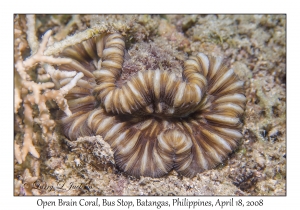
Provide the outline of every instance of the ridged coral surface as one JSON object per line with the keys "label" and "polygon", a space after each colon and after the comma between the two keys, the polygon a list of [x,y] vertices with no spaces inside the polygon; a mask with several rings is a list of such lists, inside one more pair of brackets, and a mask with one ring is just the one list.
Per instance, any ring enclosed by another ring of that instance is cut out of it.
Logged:
{"label": "ridged coral surface", "polygon": [[[58,67],[63,70],[75,70],[85,75],[69,93],[66,97],[69,107],[73,114],[69,116],[62,116],[60,119],[65,135],[72,140],[76,140],[79,136],[94,135],[101,135],[111,146],[114,152],[116,164],[127,173],[136,176],[160,177],[173,169],[185,176],[193,177],[198,173],[216,166],[236,147],[238,141],[242,136],[240,132],[241,124],[240,118],[243,113],[246,99],[243,93],[243,84],[235,75],[233,69],[228,69],[221,57],[211,57],[201,53],[191,57],[185,61],[181,79],[174,74],[163,69],[140,71],[126,82],[120,85],[119,81],[122,71],[125,44],[120,34],[107,34],[90,39],[67,49],[61,54],[74,60],[70,65],[62,65]],[[68,82],[62,79],[61,84]]]}

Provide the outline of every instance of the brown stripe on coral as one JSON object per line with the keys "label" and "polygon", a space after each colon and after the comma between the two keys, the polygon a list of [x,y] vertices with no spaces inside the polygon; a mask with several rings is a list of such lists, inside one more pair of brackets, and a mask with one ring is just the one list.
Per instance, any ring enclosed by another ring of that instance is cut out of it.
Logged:
{"label": "brown stripe on coral", "polygon": [[240,105],[238,106],[244,107],[246,101],[246,97],[242,94],[238,93],[233,93],[235,94],[230,94],[222,96],[218,98],[213,102],[216,103],[223,103],[230,102]]}
{"label": "brown stripe on coral", "polygon": [[67,98],[68,97],[70,97],[72,95],[79,95],[76,98],[84,96],[89,95],[91,94],[91,90],[89,89],[88,89],[81,87],[77,86],[73,88],[68,92]]}
{"label": "brown stripe on coral", "polygon": [[209,58],[204,54],[202,53],[198,53],[196,57],[200,64],[201,68],[201,72],[204,77],[208,77],[207,76],[209,70],[209,66],[213,64],[210,64]]}
{"label": "brown stripe on coral", "polygon": [[109,133],[109,131],[114,124],[116,119],[116,117],[114,116],[109,116],[105,118],[96,126],[98,127],[96,131],[96,133],[102,135],[104,138],[106,134],[108,131]]}
{"label": "brown stripe on coral", "polygon": [[91,58],[94,60],[98,60],[99,58],[95,52],[96,52],[95,39],[89,39],[86,41],[82,42],[83,47],[86,52],[89,56]]}
{"label": "brown stripe on coral", "polygon": [[77,138],[79,133],[82,136],[89,135],[93,133],[86,125],[86,123],[89,113],[85,113],[76,117],[70,126],[68,133],[69,138],[73,140]]}

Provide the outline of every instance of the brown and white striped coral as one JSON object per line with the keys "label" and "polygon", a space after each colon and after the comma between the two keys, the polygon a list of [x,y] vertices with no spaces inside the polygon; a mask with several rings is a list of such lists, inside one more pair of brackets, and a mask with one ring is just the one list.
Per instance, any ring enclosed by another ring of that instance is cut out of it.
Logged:
{"label": "brown and white striped coral", "polygon": [[[161,177],[173,169],[185,176],[193,177],[198,173],[216,166],[236,147],[238,141],[242,136],[240,132],[241,124],[240,118],[243,113],[246,99],[243,93],[243,82],[238,80],[233,70],[228,68],[220,57],[210,57],[200,53],[185,61],[181,79],[173,73],[162,70],[150,70],[140,71],[123,84],[117,83],[121,76],[125,45],[123,38],[119,33],[103,35],[89,39],[72,47],[66,48],[62,56],[73,59],[72,63],[59,66],[60,70],[75,70],[84,74],[83,78],[78,81],[76,86],[66,96],[72,115],[59,118],[64,134],[72,140],[76,140],[78,136],[95,135],[101,135],[111,146],[114,152],[115,161],[119,168],[131,175],[140,176]],[[68,83],[70,79],[60,80],[61,85]]]}

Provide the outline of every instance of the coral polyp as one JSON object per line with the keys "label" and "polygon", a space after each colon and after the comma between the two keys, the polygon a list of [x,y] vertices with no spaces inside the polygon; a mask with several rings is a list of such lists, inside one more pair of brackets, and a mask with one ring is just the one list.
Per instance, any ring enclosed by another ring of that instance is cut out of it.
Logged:
{"label": "coral polyp", "polygon": [[[60,121],[65,135],[72,140],[76,140],[79,136],[94,135],[101,135],[111,146],[114,152],[115,160],[120,169],[133,176],[140,176],[161,177],[173,169],[184,176],[193,177],[198,173],[214,167],[225,159],[229,153],[236,148],[238,140],[243,136],[240,131],[242,124],[240,119],[244,111],[246,99],[243,93],[243,82],[236,77],[233,70],[228,68],[221,57],[214,57],[199,53],[185,61],[182,76],[178,78],[174,73],[160,69],[139,71],[123,84],[118,83],[121,76],[124,57],[125,42],[120,34],[106,34],[92,38],[65,50],[61,55],[74,60],[69,64],[58,66],[62,70],[75,70],[83,73],[84,77],[77,82],[77,86],[70,90],[66,97],[72,116],[61,116]],[[68,83],[68,78],[59,82],[63,84]]]}

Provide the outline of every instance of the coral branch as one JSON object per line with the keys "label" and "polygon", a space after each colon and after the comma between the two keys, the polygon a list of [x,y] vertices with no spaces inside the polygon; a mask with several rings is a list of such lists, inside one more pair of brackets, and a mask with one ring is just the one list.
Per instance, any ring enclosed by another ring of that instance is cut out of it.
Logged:
{"label": "coral branch", "polygon": [[[19,56],[15,66],[16,70],[15,79],[15,113],[17,113],[23,102],[24,110],[24,136],[23,145],[21,149],[15,141],[15,156],[19,164],[24,161],[28,153],[32,154],[36,158],[40,157],[39,153],[33,144],[33,140],[35,137],[33,127],[35,122],[41,127],[43,136],[46,141],[52,136],[52,131],[55,125],[55,121],[51,119],[49,109],[46,104],[47,101],[54,100],[62,111],[68,116],[73,115],[69,108],[67,101],[64,97],[76,84],[84,75],[82,72],[68,71],[70,72],[56,70],[52,65],[70,64],[72,60],[68,58],[57,58],[44,54],[48,41],[52,33],[52,30],[47,31],[43,37],[41,43],[38,45],[37,39],[35,35],[35,22],[34,15],[27,15],[27,26],[28,28],[27,33],[29,46],[31,47],[32,55],[24,61]],[[50,76],[53,82],[38,83],[33,80],[28,72],[33,71],[35,64],[43,64],[47,74],[42,74],[43,78],[48,78]],[[62,78],[66,78],[71,79],[62,88],[58,81]],[[34,116],[33,108],[36,104],[39,111],[39,116]],[[56,90],[52,89],[55,87],[60,89]]]}
{"label": "coral branch", "polygon": [[64,95],[68,93],[68,91],[72,89],[77,83],[79,79],[80,79],[84,76],[82,72],[79,72],[68,84],[64,86],[60,89],[62,93],[63,95],[64,93]]}
{"label": "coral branch", "polygon": [[92,27],[87,29],[72,36],[69,36],[65,39],[59,42],[57,42],[50,46],[45,50],[44,55],[56,55],[62,52],[62,50],[70,46],[71,46],[75,45],[95,36],[109,32],[111,33],[114,32],[119,32],[124,33],[128,30],[130,29],[130,28],[127,23],[123,22],[113,23],[103,22],[99,22],[94,20],[92,24]]}
{"label": "coral branch", "polygon": [[15,73],[14,82],[15,82],[14,93],[14,103],[15,101],[14,107],[15,107],[14,111],[16,114],[19,109],[22,102],[21,93],[21,84],[20,77],[19,75]]}
{"label": "coral branch", "polygon": [[25,130],[23,146],[21,151],[22,155],[22,160],[24,161],[29,151],[34,157],[39,158],[39,153],[38,153],[33,145],[32,141],[33,127],[32,109],[30,105],[31,104],[24,103],[24,112],[25,118],[24,122],[25,126]]}
{"label": "coral branch", "polygon": [[81,32],[80,32],[72,36],[69,36],[65,39],[59,42],[57,42],[52,45],[48,47],[44,53],[46,55],[54,55],[62,52],[63,49],[70,46],[75,45],[96,35],[100,34],[100,33],[105,31],[105,29],[91,28]]}
{"label": "coral branch", "polygon": [[26,69],[33,66],[38,62],[42,62],[46,63],[59,65],[63,64],[67,64],[71,62],[73,60],[66,58],[55,58],[51,56],[45,56],[44,54],[45,48],[46,50],[47,43],[52,33],[52,31],[50,30],[48,31],[47,31],[43,37],[42,41],[36,54],[26,59],[23,63],[25,69]]}
{"label": "coral branch", "polygon": [[22,162],[22,154],[20,148],[20,147],[16,142],[15,140],[14,145],[14,149],[15,147],[14,153],[15,151],[15,157],[18,163],[21,164]]}
{"label": "coral branch", "polygon": [[82,27],[82,24],[80,20],[80,16],[78,15],[72,15],[72,18],[64,28],[53,37],[57,40],[61,40],[65,38],[67,36],[74,24],[76,24],[79,28]]}
{"label": "coral branch", "polygon": [[54,83],[56,88],[60,88],[59,80],[63,79],[64,78],[74,77],[76,75],[76,71],[63,71],[57,70],[52,66],[48,64],[44,64],[44,67],[47,73],[51,76],[52,80]]}
{"label": "coral branch", "polygon": [[35,26],[36,22],[35,21],[35,15],[26,15],[27,23],[27,30],[26,32],[27,36],[27,40],[29,45],[31,49],[31,54],[35,54],[37,51],[39,47],[38,39],[37,38],[35,34],[36,33]]}

